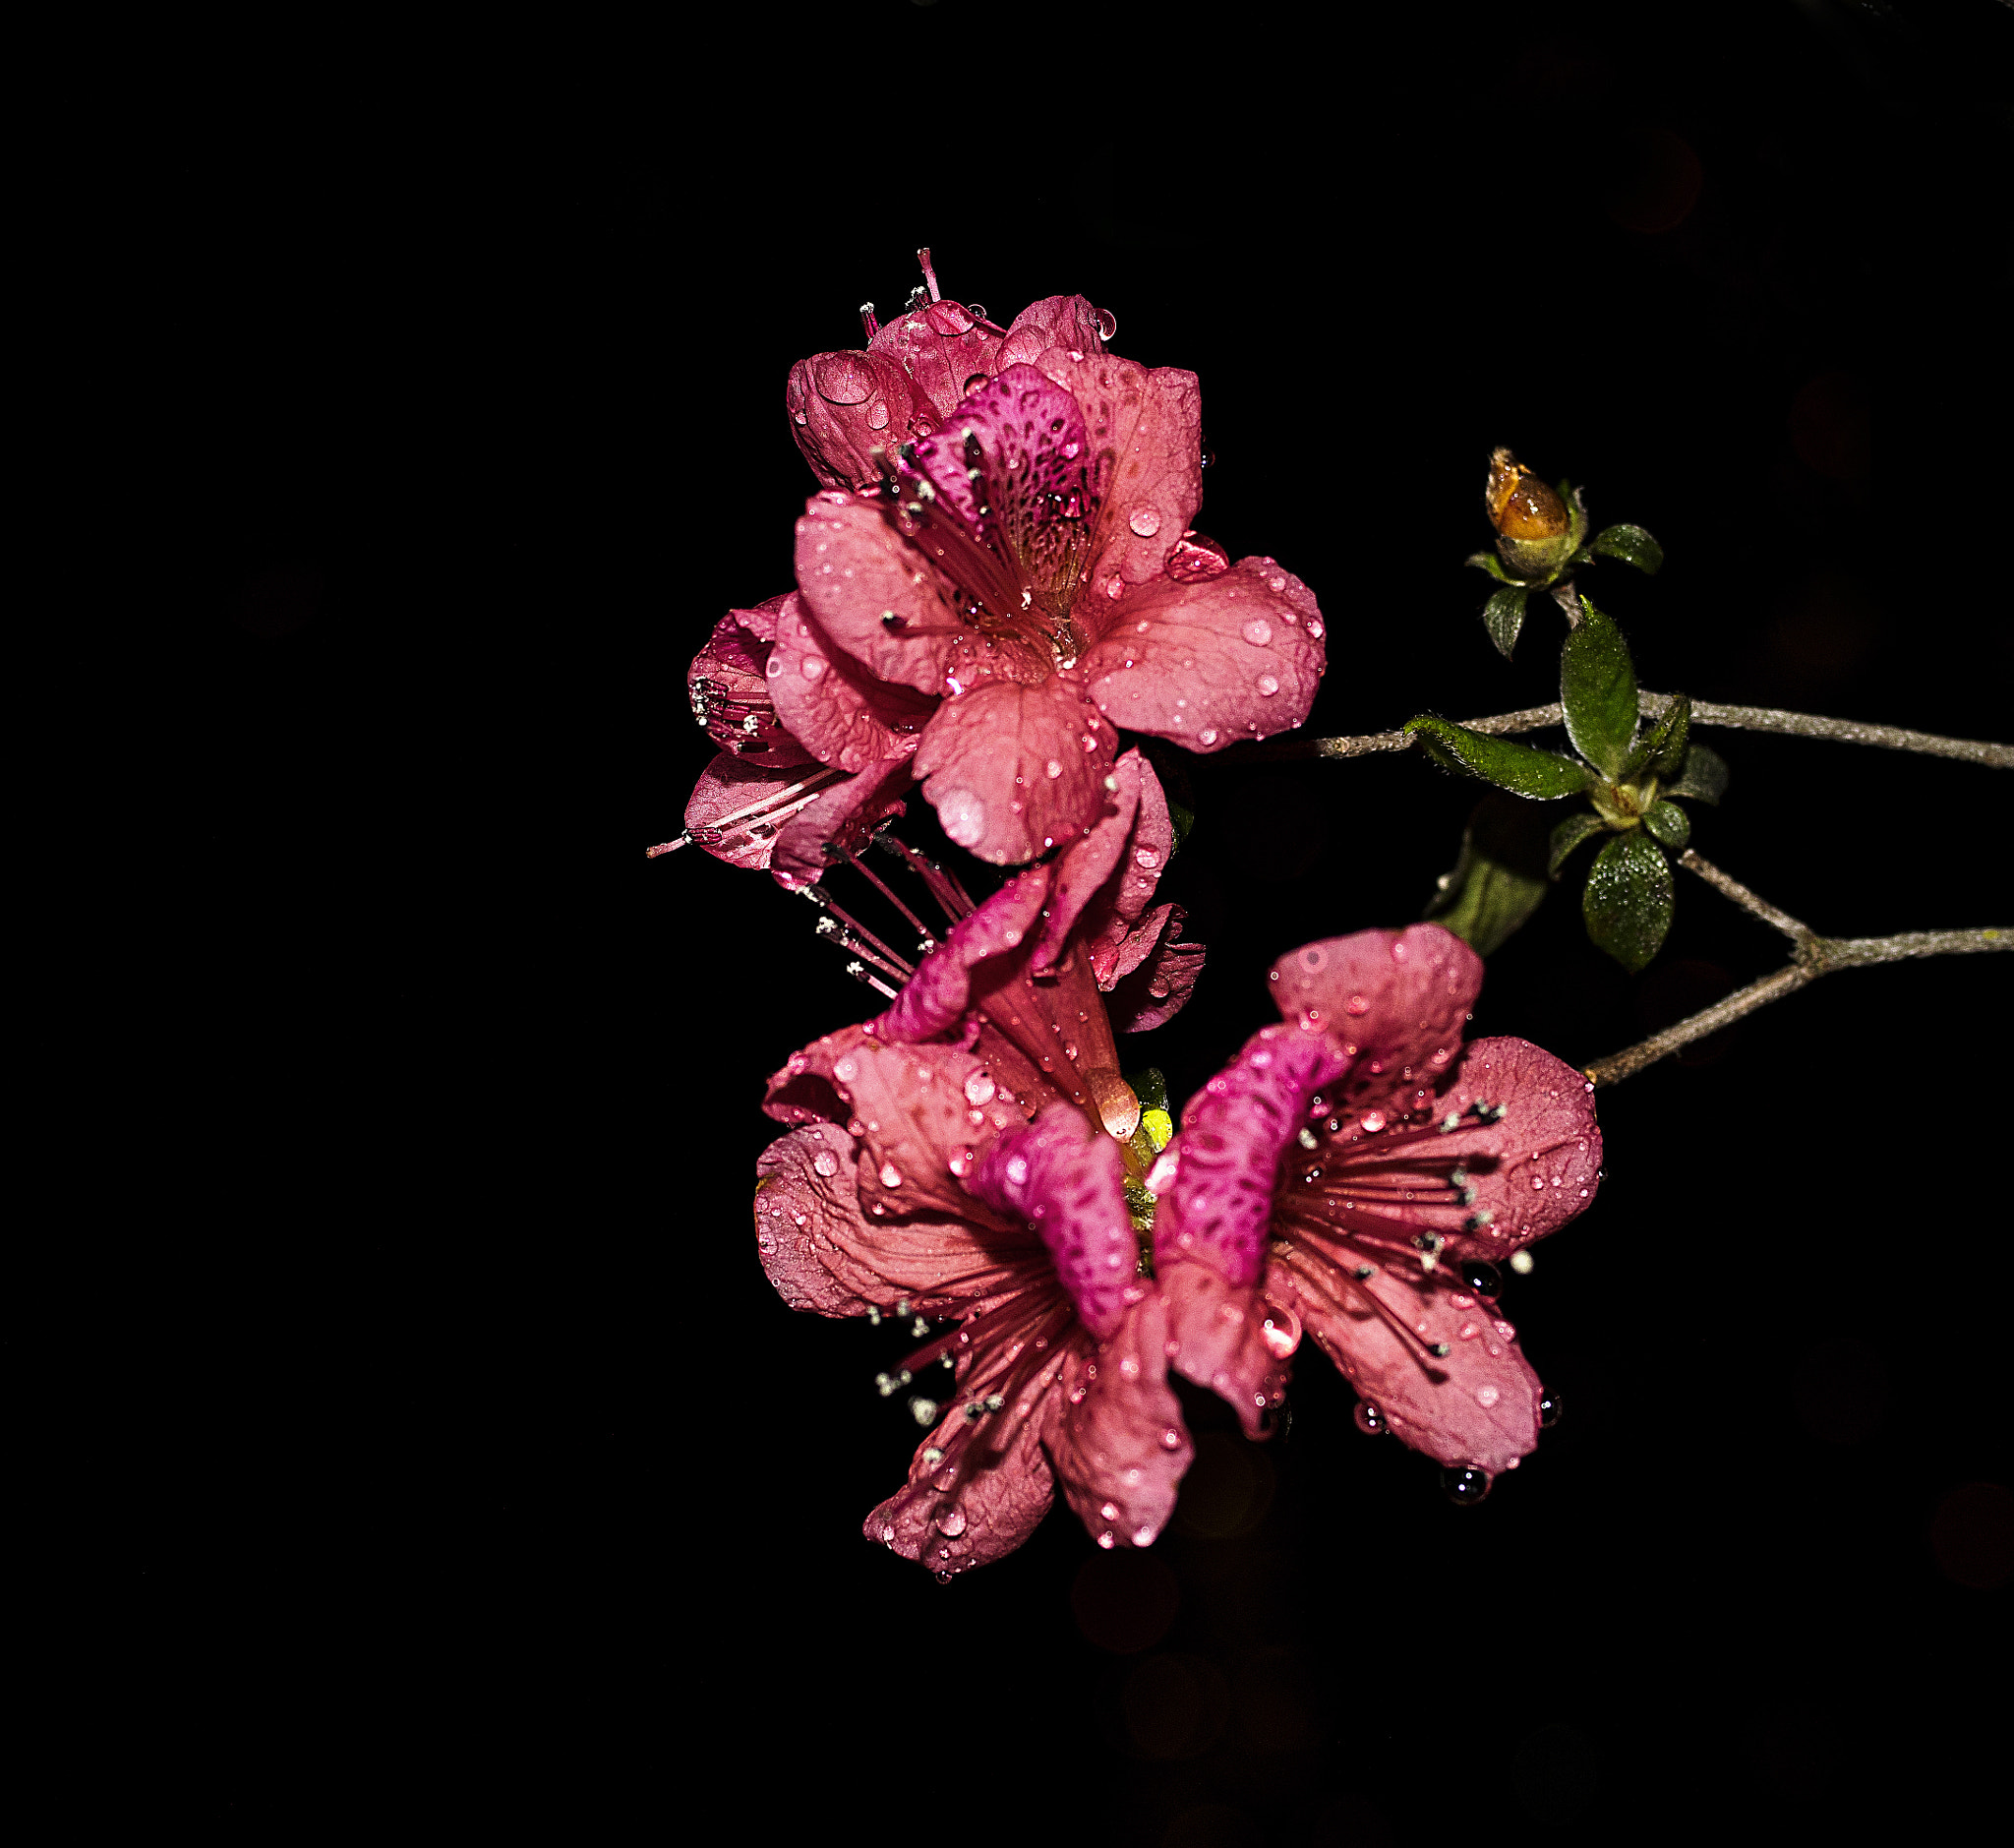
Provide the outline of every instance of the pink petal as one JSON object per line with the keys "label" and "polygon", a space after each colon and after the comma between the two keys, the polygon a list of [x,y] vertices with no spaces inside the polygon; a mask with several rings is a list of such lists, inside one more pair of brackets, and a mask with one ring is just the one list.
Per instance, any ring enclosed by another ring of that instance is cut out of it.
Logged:
{"label": "pink petal", "polygon": [[876,679],[828,642],[798,610],[796,597],[776,619],[777,641],[767,664],[767,694],[787,732],[819,759],[852,773],[877,761],[911,754],[937,701],[909,687]]}
{"label": "pink petal", "polygon": [[877,478],[874,452],[881,449],[890,459],[909,435],[914,402],[910,382],[898,360],[887,353],[865,352],[823,353],[794,364],[785,390],[792,435],[819,481],[828,489],[852,490]]}
{"label": "pink petal", "polygon": [[[1344,1282],[1328,1266],[1295,1248],[1270,1265],[1267,1291],[1298,1313],[1305,1327],[1364,1400],[1378,1408],[1399,1440],[1449,1465],[1471,1464],[1493,1474],[1511,1466],[1537,1446],[1540,1383],[1499,1317],[1440,1272],[1418,1276],[1382,1270],[1362,1283]],[[1381,1316],[1371,1305],[1372,1293],[1387,1313]],[[1445,1343],[1446,1357],[1428,1350]]]}
{"label": "pink petal", "polygon": [[863,1035],[831,1062],[831,1084],[853,1111],[847,1126],[860,1141],[858,1170],[860,1207],[870,1222],[914,1213],[963,1220],[987,1232],[1019,1232],[1014,1221],[986,1210],[990,1195],[977,1188],[977,1175],[999,1134],[1025,1130],[1023,1113],[1001,1096],[976,1102],[984,1061],[962,1049],[941,1045],[890,1045]]}
{"label": "pink petal", "polygon": [[1248,1437],[1265,1436],[1265,1415],[1283,1401],[1290,1356],[1299,1334],[1299,1324],[1265,1300],[1257,1283],[1230,1284],[1206,1263],[1174,1261],[1159,1268],[1158,1282],[1174,1351],[1168,1357],[1176,1372],[1214,1392],[1236,1411]]}
{"label": "pink petal", "polygon": [[[1274,1026],[1253,1036],[1230,1064],[1188,1103],[1174,1145],[1179,1164],[1173,1188],[1159,1201],[1155,1229],[1155,1268],[1182,1261],[1203,1263],[1233,1285],[1250,1285],[1260,1279],[1281,1163],[1306,1116],[1309,1101],[1348,1065],[1324,1037],[1303,1038]],[[1178,1326],[1176,1334],[1187,1341],[1190,1332]]]}
{"label": "pink petal", "polygon": [[921,438],[954,414],[972,379],[992,374],[1002,362],[996,358],[1003,339],[1000,331],[976,318],[964,306],[947,300],[925,304],[885,324],[869,342],[869,351],[895,359],[912,380],[915,400],[911,426],[904,436]]}
{"label": "pink petal", "polygon": [[775,642],[777,618],[784,608],[796,606],[798,593],[794,590],[767,598],[752,608],[732,610],[730,614],[739,626],[759,641]]}
{"label": "pink petal", "polygon": [[1166,1380],[1167,1322],[1160,1299],[1151,1294],[1124,1313],[1114,1333],[1091,1356],[1072,1355],[1060,1382],[1067,1408],[1051,1441],[1051,1454],[1066,1499],[1100,1546],[1148,1546],[1163,1530],[1174,1510],[1179,1483],[1194,1455],[1177,1399]]}
{"label": "pink petal", "polygon": [[1122,1033],[1139,1033],[1163,1024],[1179,1012],[1191,996],[1204,965],[1206,953],[1203,944],[1178,942],[1186,915],[1182,907],[1170,904],[1159,908],[1127,939],[1115,967],[1121,967],[1144,938],[1146,946],[1141,964],[1111,985],[1108,1007],[1113,1028]]}
{"label": "pink petal", "polygon": [[1054,1474],[1042,1440],[1060,1416],[1061,1403],[1053,1382],[1067,1350],[1062,1349],[1010,1405],[974,1421],[966,1409],[991,1390],[1011,1384],[1004,1367],[975,1368],[963,1378],[951,1409],[915,1454],[906,1488],[876,1507],[862,1525],[866,1537],[946,1576],[1010,1554],[1030,1537],[1054,1501]]}
{"label": "pink petal", "polygon": [[948,838],[997,865],[1024,862],[1090,829],[1099,816],[1106,793],[1103,784],[1116,756],[1116,735],[1084,698],[1076,678],[1058,674],[1037,686],[997,681],[947,702],[930,721],[914,763]]}
{"label": "pink petal", "polygon": [[1131,366],[1121,362],[1111,385],[1094,384],[1103,368],[1079,367],[1077,388],[1090,425],[1096,427],[1102,406],[1110,402],[1111,444],[1117,458],[1102,488],[1098,520],[1094,532],[1090,583],[1107,586],[1115,574],[1128,584],[1150,583],[1161,577],[1165,556],[1192,520],[1202,501],[1200,387],[1194,374],[1169,367],[1143,372],[1135,385]]}
{"label": "pink petal", "polygon": [[838,780],[800,811],[777,835],[772,873],[787,888],[817,883],[833,858],[860,852],[875,829],[883,822],[906,812],[904,798],[913,784],[912,759],[905,754],[869,766],[857,776]]}
{"label": "pink petal", "polygon": [[1142,873],[1129,865],[1115,877],[1127,858],[1141,805],[1143,776],[1154,778],[1137,751],[1131,749],[1117,760],[1105,782],[1112,785],[1090,831],[1068,845],[1056,861],[1053,888],[1030,967],[1039,973],[1063,955],[1066,940],[1087,907],[1109,914],[1122,898],[1134,898]]}
{"label": "pink petal", "polygon": [[[1602,1148],[1591,1086],[1585,1075],[1530,1043],[1507,1037],[1474,1041],[1465,1047],[1451,1082],[1436,1100],[1435,1108],[1461,1119],[1434,1153],[1459,1158],[1475,1190],[1475,1218],[1489,1217],[1477,1229],[1449,1239],[1451,1257],[1498,1260],[1557,1228],[1589,1207],[1599,1184]],[[1478,1103],[1505,1105],[1502,1117],[1479,1121],[1469,1107]]]}
{"label": "pink petal", "polygon": [[1082,295],[1060,295],[1037,300],[1015,317],[999,345],[995,364],[1000,369],[1018,362],[1034,363],[1052,348],[1087,356],[1101,356],[1105,350],[1098,329],[1098,311]]}
{"label": "pink petal", "polygon": [[1123,1163],[1118,1145],[1073,1105],[1055,1103],[1023,1129],[1003,1134],[987,1153],[970,1183],[972,1194],[1002,1212],[1027,1222],[1049,1248],[1061,1282],[1085,1327],[1100,1338],[1111,1335],[1142,1287],[1136,1281],[1139,1253],[1123,1190]]}
{"label": "pink petal", "polygon": [[1080,660],[1099,708],[1123,727],[1171,739],[1203,752],[1292,728],[1306,720],[1327,658],[1317,606],[1304,585],[1268,559],[1254,557],[1204,582],[1178,583],[1164,576],[1128,591],[1111,609],[1102,636]]}
{"label": "pink petal", "polygon": [[1039,920],[1050,882],[1050,870],[1044,866],[1012,879],[952,929],[945,940],[920,963],[895,1002],[870,1025],[869,1031],[889,1043],[912,1043],[934,1039],[958,1026],[970,1001],[972,970],[977,963],[1020,947]]}
{"label": "pink petal", "polygon": [[684,824],[694,842],[714,857],[742,867],[759,868],[769,865],[781,832],[793,817],[812,805],[820,796],[834,793],[841,780],[837,773],[817,764],[775,768],[724,753],[716,756],[701,773],[684,812]]}
{"label": "pink petal", "polygon": [[[694,715],[720,749],[771,768],[787,768],[816,760],[775,711],[766,674],[772,646],[756,632],[751,617],[774,635],[775,607],[761,614],[735,610],[722,619],[687,670],[687,686]],[[770,599],[771,606],[781,606],[787,599]]]}
{"label": "pink petal", "polygon": [[1459,1054],[1464,1024],[1482,984],[1483,962],[1468,945],[1437,924],[1419,924],[1402,930],[1369,930],[1307,944],[1281,958],[1269,974],[1273,997],[1282,1017],[1305,1032],[1331,1034],[1354,1061],[1337,1099],[1344,1103],[1385,1096],[1405,1083],[1435,1084]]}
{"label": "pink petal", "polygon": [[918,1219],[870,1222],[859,1213],[855,1140],[834,1124],[798,1128],[769,1146],[758,1161],[754,1208],[759,1256],[766,1276],[791,1308],[835,1317],[862,1315],[870,1306],[886,1310],[905,1296],[916,1313],[932,1316],[956,1314],[972,1302],[967,1280],[993,1259],[963,1221]]}
{"label": "pink petal", "polygon": [[811,498],[797,525],[796,567],[804,606],[827,639],[878,678],[932,695],[944,692],[946,673],[962,658],[960,640],[972,636],[962,609],[953,599],[950,587],[885,520],[875,505],[837,494]]}
{"label": "pink petal", "polygon": [[1005,548],[1027,567],[1037,594],[1065,600],[1082,564],[1083,514],[1090,506],[1091,461],[1083,418],[1075,398],[1031,366],[1014,366],[966,397],[938,435],[915,446],[915,467],[933,486],[932,518],[959,518],[972,536],[999,554]]}

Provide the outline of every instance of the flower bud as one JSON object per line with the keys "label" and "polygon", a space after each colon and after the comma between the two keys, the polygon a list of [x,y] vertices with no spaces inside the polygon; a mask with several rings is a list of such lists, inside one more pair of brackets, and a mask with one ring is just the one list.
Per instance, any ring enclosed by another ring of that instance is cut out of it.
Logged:
{"label": "flower bud", "polygon": [[1486,509],[1496,533],[1498,550],[1513,573],[1528,579],[1546,579],[1557,573],[1574,549],[1583,520],[1577,520],[1561,495],[1517,461],[1508,448],[1498,447],[1492,452],[1485,494]]}

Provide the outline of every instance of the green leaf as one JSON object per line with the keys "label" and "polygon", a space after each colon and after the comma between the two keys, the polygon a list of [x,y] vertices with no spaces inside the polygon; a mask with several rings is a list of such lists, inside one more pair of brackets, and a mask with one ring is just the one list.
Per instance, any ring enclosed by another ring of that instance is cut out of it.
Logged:
{"label": "green leaf", "polygon": [[1688,750],[1682,775],[1663,790],[1664,795],[1688,798],[1716,805],[1729,783],[1729,767],[1718,753],[1704,744],[1692,743]]}
{"label": "green leaf", "polygon": [[1613,622],[1583,596],[1581,621],[1569,633],[1562,653],[1561,689],[1568,733],[1577,751],[1611,780],[1615,780],[1627,758],[1637,721],[1637,691],[1628,647]]}
{"label": "green leaf", "polygon": [[1165,1077],[1159,1068],[1151,1067],[1125,1076],[1125,1081],[1134,1092],[1144,1109],[1165,1109],[1167,1105],[1167,1093]]}
{"label": "green leaf", "polygon": [[1659,845],[1638,829],[1615,836],[1597,855],[1589,871],[1581,906],[1591,940],[1631,974],[1643,968],[1657,952],[1670,925],[1675,904],[1671,869]]}
{"label": "green leaf", "polygon": [[1578,552],[1585,538],[1589,522],[1584,501],[1579,493],[1571,488],[1570,483],[1563,479],[1559,488],[1562,498],[1568,505],[1570,523],[1569,542],[1572,552]]}
{"label": "green leaf", "polygon": [[1621,769],[1617,781],[1629,781],[1647,767],[1662,780],[1683,764],[1688,736],[1691,702],[1687,694],[1674,695],[1658,718],[1641,733]]}
{"label": "green leaf", "polygon": [[1590,786],[1592,779],[1584,766],[1561,754],[1543,751],[1478,733],[1432,715],[1418,715],[1406,723],[1405,734],[1417,738],[1430,756],[1445,768],[1471,775],[1528,800],[1549,801],[1576,794]]}
{"label": "green leaf", "polygon": [[1568,816],[1553,829],[1550,837],[1547,869],[1550,877],[1556,880],[1567,858],[1591,835],[1604,831],[1607,825],[1598,814],[1582,812]]}
{"label": "green leaf", "polygon": [[1464,562],[1466,566],[1483,569],[1504,584],[1520,585],[1526,581],[1516,577],[1507,569],[1495,552],[1480,552],[1468,557]]}
{"label": "green leaf", "polygon": [[1440,881],[1439,891],[1423,915],[1467,941],[1480,955],[1489,956],[1530,918],[1546,894],[1548,883],[1544,872],[1545,813],[1507,795],[1491,792],[1471,813],[1455,867]]}
{"label": "green leaf", "polygon": [[1171,798],[1166,798],[1173,837],[1169,855],[1170,859],[1184,844],[1194,826],[1196,818],[1194,811],[1182,805]]}
{"label": "green leaf", "polygon": [[1661,799],[1650,805],[1643,813],[1642,826],[1661,844],[1676,852],[1685,849],[1689,839],[1689,819],[1676,803]]}
{"label": "green leaf", "polygon": [[1507,660],[1510,659],[1524,620],[1527,591],[1523,586],[1508,586],[1492,594],[1483,610],[1483,619],[1492,642]]}
{"label": "green leaf", "polygon": [[1614,524],[1600,532],[1591,543],[1589,550],[1595,554],[1621,559],[1648,574],[1656,574],[1664,561],[1661,546],[1645,529],[1631,524]]}

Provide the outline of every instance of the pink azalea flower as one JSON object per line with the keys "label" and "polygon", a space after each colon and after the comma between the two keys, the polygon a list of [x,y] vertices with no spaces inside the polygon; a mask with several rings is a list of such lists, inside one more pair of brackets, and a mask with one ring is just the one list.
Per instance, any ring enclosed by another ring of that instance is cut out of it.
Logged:
{"label": "pink azalea flower", "polygon": [[1155,1262],[1182,1373],[1226,1397],[1255,1435],[1305,1329],[1357,1389],[1364,1428],[1385,1429],[1465,1475],[1458,1484],[1472,1499],[1536,1446],[1543,1391],[1496,1305],[1501,1263],[1585,1210],[1599,1182],[1602,1144],[1587,1079],[1536,1045],[1507,1037],[1462,1043],[1462,1027],[1482,981],[1482,962],[1466,944],[1435,924],[1311,942],[1280,959],[1270,976],[1284,1025],[1263,1028],[1190,1104],[1155,1175]]}
{"label": "pink azalea flower", "polygon": [[827,693],[818,711],[786,714],[796,738],[823,762],[862,721],[861,706],[902,699],[905,717],[921,716],[914,768],[949,838],[994,864],[1022,863],[1089,828],[1123,727],[1208,752],[1302,723],[1325,666],[1324,625],[1311,591],[1268,557],[1237,562],[1190,527],[1201,499],[1200,398],[1194,374],[1170,368],[1150,370],[1107,351],[1112,323],[1080,297],[1047,297],[1001,328],[939,295],[924,254],[930,298],[873,333],[866,352],[819,354],[794,368],[787,393],[795,436],[824,487],[798,524],[799,611],[769,665],[779,713],[800,675]]}
{"label": "pink azalea flower", "polygon": [[[1138,1100],[1122,1080],[1103,994],[1158,967],[1121,1021],[1139,1027],[1180,1006],[1201,954],[1175,942],[1177,914],[1150,904],[1172,835],[1153,772],[1131,751],[1113,767],[1111,799],[1091,833],[1052,863],[1027,871],[961,920],[926,957],[884,1015],[807,1045],[772,1081],[765,1108],[795,1128],[762,1156],[755,1216],[763,1267],[791,1306],[830,1315],[957,1317],[957,1328],[930,1337],[882,1390],[918,1386],[911,1409],[935,1427],[915,1456],[907,1485],[867,1517],[866,1534],[947,1576],[1002,1556],[1023,1542],[1051,1504],[1057,1487],[1101,1546],[1147,1546],[1164,1526],[1192,1452],[1167,1376],[1165,1308],[1140,1261],[1140,1178],[1154,1158]],[[941,1361],[953,1369],[947,1404],[925,1398],[924,1370]]]}

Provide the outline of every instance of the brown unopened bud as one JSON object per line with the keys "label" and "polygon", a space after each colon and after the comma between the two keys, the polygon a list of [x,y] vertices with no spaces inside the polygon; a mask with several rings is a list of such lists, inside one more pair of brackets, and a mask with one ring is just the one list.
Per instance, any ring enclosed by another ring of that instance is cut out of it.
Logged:
{"label": "brown unopened bud", "polygon": [[1498,550],[1514,573],[1527,578],[1549,577],[1565,563],[1575,542],[1573,513],[1560,494],[1520,463],[1508,448],[1499,447],[1492,451],[1485,493],[1486,510],[1496,531]]}

